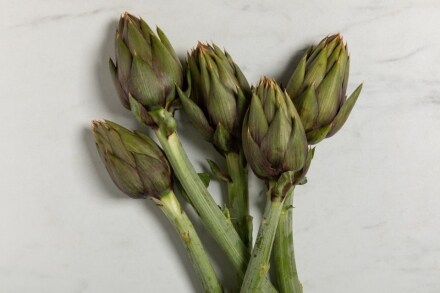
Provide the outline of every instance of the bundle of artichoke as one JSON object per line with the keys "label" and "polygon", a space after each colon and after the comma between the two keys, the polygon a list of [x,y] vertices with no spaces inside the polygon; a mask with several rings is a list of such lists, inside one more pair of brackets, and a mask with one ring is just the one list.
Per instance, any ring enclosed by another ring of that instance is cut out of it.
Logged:
{"label": "bundle of artichoke", "polygon": [[[115,59],[110,61],[110,70],[117,92],[124,107],[130,110],[138,121],[150,127],[158,140],[160,147],[145,133],[129,130],[111,121],[93,121],[93,128],[98,152],[110,176],[120,190],[133,198],[150,198],[155,202],[178,232],[204,292],[304,292],[298,277],[293,250],[292,217],[293,191],[297,185],[306,184],[306,176],[316,149],[310,147],[337,133],[346,121],[361,91],[360,85],[347,100],[346,95],[349,72],[349,57],[346,45],[340,35],[327,36],[318,44],[308,48],[296,67],[292,69],[291,79],[285,88],[272,79],[263,76],[256,86],[251,87],[239,67],[228,53],[214,44],[199,43],[189,54],[186,61],[179,60],[169,40],[158,27],[155,33],[144,20],[124,12],[120,19],[115,38]],[[208,161],[211,173],[197,173],[187,156],[178,134],[178,123],[173,116],[176,109],[183,109],[195,128],[221,155],[224,162]],[[202,243],[185,211],[185,204],[191,205],[204,225],[229,259],[238,277],[236,288],[224,288],[220,282]],[[248,179],[248,164],[257,177],[264,181],[268,200],[255,242],[252,236],[252,217],[249,212]],[[227,185],[226,205],[220,207],[213,199],[207,188],[212,177]],[[174,191],[177,187],[183,198],[179,201]],[[275,270],[273,280],[269,276],[269,269]]]}

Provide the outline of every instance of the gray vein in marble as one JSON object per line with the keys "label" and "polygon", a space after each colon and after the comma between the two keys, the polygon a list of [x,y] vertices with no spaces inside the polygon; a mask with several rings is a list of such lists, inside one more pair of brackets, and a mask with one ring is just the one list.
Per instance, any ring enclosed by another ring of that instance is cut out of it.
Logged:
{"label": "gray vein in marble", "polygon": [[427,46],[423,46],[413,50],[403,55],[396,57],[380,60],[378,61],[381,63],[387,63],[396,62],[400,61],[405,60],[412,57],[425,50]]}
{"label": "gray vein in marble", "polygon": [[69,19],[73,19],[86,17],[93,16],[103,13],[109,12],[113,12],[119,8],[113,7],[115,8],[99,8],[89,11],[81,12],[73,14],[67,13],[50,15],[36,18],[26,22],[16,24],[5,28],[4,30],[16,29],[21,28],[34,27],[47,24],[64,20]]}
{"label": "gray vein in marble", "polygon": [[241,6],[236,10],[237,6],[236,8],[237,2],[235,1],[225,1],[224,4],[228,7],[235,12],[239,11],[243,13],[260,13],[264,11],[265,16],[266,15],[274,15],[278,18],[281,17],[287,20],[288,21],[292,21],[292,19],[290,15],[284,10],[276,10],[270,9],[264,1],[260,2],[252,2],[252,4],[245,4]]}
{"label": "gray vein in marble", "polygon": [[11,275],[19,273],[27,276],[28,277],[33,277],[41,279],[57,279],[61,278],[57,275],[47,273],[43,270],[39,271],[25,267],[21,267],[15,266],[13,267],[0,267],[0,275]]}
{"label": "gray vein in marble", "polygon": [[429,96],[428,98],[431,104],[432,104],[436,106],[440,106],[440,93],[436,93],[434,94]]}
{"label": "gray vein in marble", "polygon": [[432,267],[411,267],[401,268],[398,270],[405,272],[410,272],[427,271],[436,271],[440,270],[436,267],[434,266],[430,266]]}
{"label": "gray vein in marble", "polygon": [[78,288],[76,292],[80,293],[85,292],[86,292],[89,287],[89,285],[90,285],[88,280],[82,279],[81,279],[78,285]]}
{"label": "gray vein in marble", "polygon": [[397,16],[412,7],[413,6],[407,6],[396,10],[392,10],[386,13],[381,14],[371,18],[358,21],[350,24],[341,29],[342,30],[340,31],[345,33],[354,28],[356,28],[360,26],[368,24],[374,21],[389,17],[393,17]]}
{"label": "gray vein in marble", "polygon": [[248,4],[246,4],[242,6],[241,9],[243,11],[247,11],[252,7]]}
{"label": "gray vein in marble", "polygon": [[360,228],[363,230],[368,230],[372,229],[379,228],[387,224],[387,221],[383,221],[375,224],[363,226]]}

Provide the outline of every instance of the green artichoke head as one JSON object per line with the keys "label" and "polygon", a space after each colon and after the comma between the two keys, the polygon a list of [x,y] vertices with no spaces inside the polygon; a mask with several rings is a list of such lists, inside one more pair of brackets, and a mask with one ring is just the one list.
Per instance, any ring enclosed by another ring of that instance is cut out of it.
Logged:
{"label": "green artichoke head", "polygon": [[249,85],[241,70],[226,51],[222,51],[218,46],[199,43],[195,49],[188,56],[188,70],[187,75],[190,95],[188,96],[179,90],[179,93],[182,105],[194,125],[204,137],[204,138],[213,143],[216,148],[222,152],[228,152],[237,148],[237,140],[240,140],[240,136],[243,117],[249,103],[251,94]]}
{"label": "green artichoke head", "polygon": [[95,137],[96,146],[100,156],[110,176],[119,189],[128,195],[133,198],[140,198],[153,197],[158,198],[163,193],[171,190],[172,186],[172,171],[166,158],[162,151],[152,139],[145,135],[136,131],[133,132],[111,121],[93,121],[93,133]]}
{"label": "green artichoke head", "polygon": [[337,34],[324,38],[318,45],[310,47],[303,56],[293,74],[287,86],[286,90],[292,99],[300,116],[303,123],[309,144],[315,144],[327,137],[334,135],[343,125],[347,119],[360,93],[362,85],[359,86],[347,100],[346,93],[349,71],[349,56],[346,45],[341,35]]}
{"label": "green artichoke head", "polygon": [[304,176],[303,171],[307,165],[308,147],[306,136],[299,116],[289,96],[280,87],[275,81],[263,77],[257,86],[254,90],[250,105],[244,119],[242,133],[243,149],[247,160],[256,175],[261,178],[267,180],[276,180],[286,173],[294,175],[291,179],[298,180]]}
{"label": "green artichoke head", "polygon": [[115,63],[110,58],[110,70],[116,88],[122,103],[127,109],[135,110],[138,113],[137,118],[149,125],[155,125],[148,112],[159,108],[169,109],[173,107],[176,96],[176,85],[181,87],[183,79],[182,66],[172,46],[165,34],[158,27],[156,35],[144,20],[135,17],[127,13],[123,13],[120,19],[115,38]]}

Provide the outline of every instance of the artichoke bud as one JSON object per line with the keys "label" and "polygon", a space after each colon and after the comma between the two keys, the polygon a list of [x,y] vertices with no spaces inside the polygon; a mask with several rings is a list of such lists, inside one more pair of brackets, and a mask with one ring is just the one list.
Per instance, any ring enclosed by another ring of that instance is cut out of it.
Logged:
{"label": "artichoke bud", "polygon": [[318,45],[310,47],[301,59],[288,84],[286,90],[296,106],[305,130],[307,138],[309,144],[315,144],[326,138],[335,134],[343,125],[347,119],[361,91],[361,85],[357,88],[348,100],[346,100],[346,92],[349,70],[349,56],[346,45],[343,40],[341,35],[337,34],[324,38]]}
{"label": "artichoke bud", "polygon": [[[127,13],[123,13],[120,19],[115,39],[115,63],[110,58],[110,71],[119,96],[124,107],[128,109],[138,106],[145,108],[144,113],[148,116],[148,112],[159,108],[163,108],[172,112],[177,102],[176,85],[181,86],[183,82],[183,74],[181,64],[174,50],[165,34],[158,27],[156,35],[144,20],[135,17]],[[147,116],[142,121],[149,125],[154,125],[154,121]],[[135,100],[139,105],[132,106]],[[135,110],[139,113],[139,108]]]}
{"label": "artichoke bud", "polygon": [[221,50],[218,46],[199,43],[195,49],[188,56],[188,71],[187,75],[189,88],[189,96],[178,89],[182,105],[196,129],[222,153],[237,150],[237,142],[240,138],[241,127],[244,114],[249,104],[251,93],[248,82],[239,68],[234,62],[229,54]]}
{"label": "artichoke bud", "polygon": [[305,166],[307,156],[308,148],[306,136],[299,116],[290,98],[286,92],[282,91],[279,85],[274,81],[263,77],[257,86],[253,91],[251,102],[244,119],[242,133],[243,150],[247,160],[256,175],[261,178],[267,180],[278,180],[282,174],[287,173],[283,176],[290,176],[293,183],[295,181],[294,174],[300,174]]}
{"label": "artichoke bud", "polygon": [[132,198],[143,198],[150,197],[159,198],[161,194],[171,190],[172,186],[172,170],[163,152],[152,139],[145,135],[136,131],[133,132],[111,121],[93,121],[93,130],[99,154],[110,176],[119,189]]}

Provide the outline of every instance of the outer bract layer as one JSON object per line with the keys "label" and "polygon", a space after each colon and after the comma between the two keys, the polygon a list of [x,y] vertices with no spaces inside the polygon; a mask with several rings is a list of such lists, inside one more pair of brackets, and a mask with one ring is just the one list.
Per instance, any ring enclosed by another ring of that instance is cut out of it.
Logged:
{"label": "outer bract layer", "polygon": [[304,130],[297,112],[287,93],[283,92],[276,82],[267,78],[263,78],[253,92],[251,103],[244,120],[242,132],[243,147],[246,157],[254,172],[259,177],[265,179],[278,179],[283,173],[288,172],[294,173],[302,170],[306,162],[308,147]]}
{"label": "outer bract layer", "polygon": [[112,75],[114,83],[119,95],[122,103],[127,109],[135,108],[140,114],[137,118],[141,119],[145,124],[154,125],[152,118],[148,114],[149,111],[159,108],[171,109],[176,96],[176,85],[181,87],[183,79],[182,66],[172,46],[165,34],[158,27],[156,35],[144,20],[135,17],[125,12],[120,19],[115,39],[115,50],[116,54],[115,63],[110,59],[110,71]]}
{"label": "outer bract layer", "polygon": [[343,126],[356,102],[361,90],[361,85],[355,90],[349,99],[346,99],[346,93],[349,71],[349,57],[346,45],[340,35],[333,35],[323,39],[317,46],[313,46],[308,49],[300,61],[292,76],[286,89],[295,104],[304,126],[309,144],[315,144],[327,137],[334,135]]}
{"label": "outer bract layer", "polygon": [[190,86],[189,93],[189,98],[183,92],[179,92],[183,107],[194,125],[204,137],[207,140],[211,142],[222,152],[228,152],[237,148],[236,140],[240,138],[240,133],[244,114],[249,104],[251,94],[249,84],[240,69],[234,62],[229,54],[218,47],[214,44],[210,45],[199,43],[195,49],[188,55],[188,82]]}
{"label": "outer bract layer", "polygon": [[142,133],[135,131],[133,132],[111,121],[93,121],[93,132],[95,137],[97,149],[104,164],[112,179],[119,189],[128,195],[133,198],[145,198],[151,196],[157,198],[163,193],[171,190],[172,186],[172,171],[166,158],[162,151],[152,139]]}

